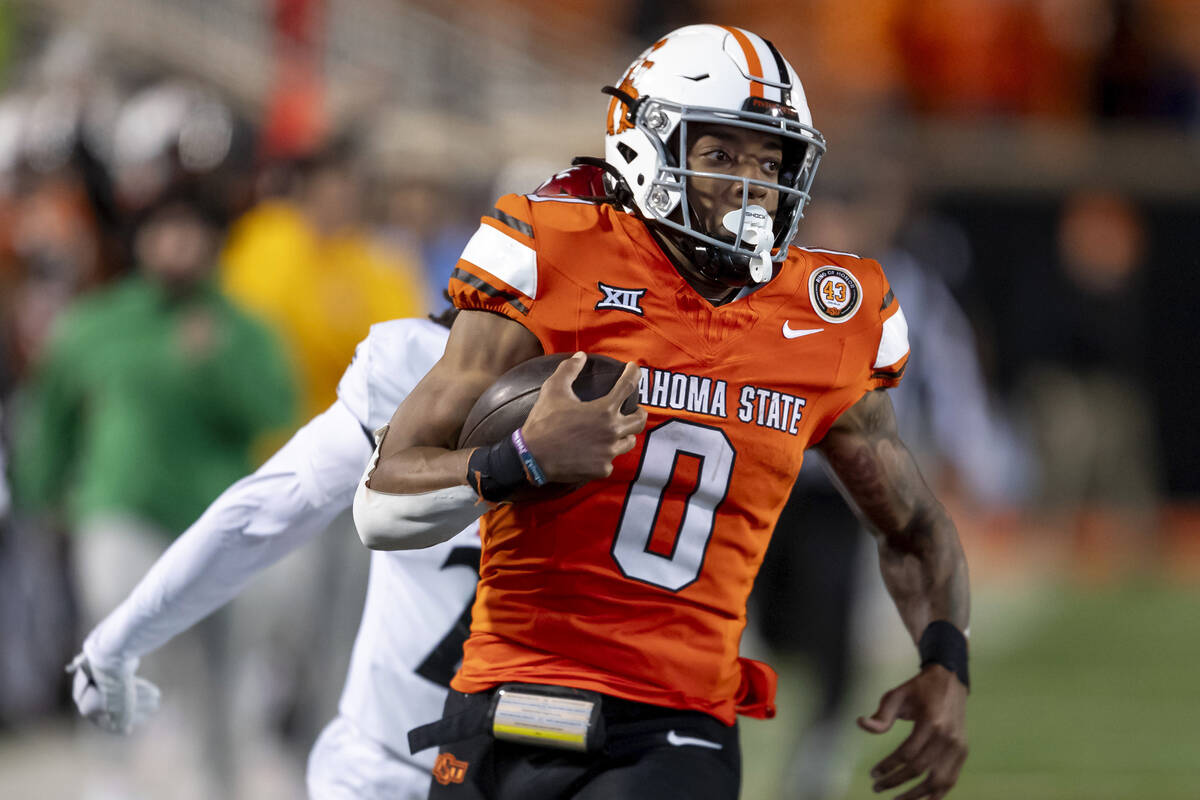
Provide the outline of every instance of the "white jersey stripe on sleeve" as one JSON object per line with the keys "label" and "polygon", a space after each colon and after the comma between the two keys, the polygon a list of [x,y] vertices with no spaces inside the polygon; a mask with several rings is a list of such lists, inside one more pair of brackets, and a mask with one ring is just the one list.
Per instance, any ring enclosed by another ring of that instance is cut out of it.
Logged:
{"label": "white jersey stripe on sleeve", "polygon": [[531,299],[536,299],[537,285],[536,251],[524,244],[515,240],[490,225],[482,224],[466,245],[461,258],[487,271]]}
{"label": "white jersey stripe on sleeve", "polygon": [[596,205],[596,202],[592,200],[555,195],[551,196],[542,196],[530,194],[523,196],[531,202],[548,202],[571,203],[592,205]]}
{"label": "white jersey stripe on sleeve", "polygon": [[876,359],[873,365],[873,369],[878,369],[890,366],[898,362],[909,351],[908,332],[908,326],[902,308],[898,310],[883,323],[881,338]]}

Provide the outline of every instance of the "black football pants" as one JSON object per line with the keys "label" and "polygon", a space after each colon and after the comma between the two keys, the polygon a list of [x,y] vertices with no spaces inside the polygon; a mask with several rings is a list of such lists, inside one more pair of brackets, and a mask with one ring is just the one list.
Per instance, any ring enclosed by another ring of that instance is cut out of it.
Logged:
{"label": "black football pants", "polygon": [[[740,749],[736,724],[730,728],[704,713],[663,708],[605,696],[601,705],[608,736],[601,752],[581,753],[496,740],[488,732],[441,746],[429,797],[433,800],[661,800],[668,798],[687,798],[691,800],[737,800],[740,786]],[[444,718],[481,704],[487,707],[492,693],[464,694],[451,690],[445,705]]]}

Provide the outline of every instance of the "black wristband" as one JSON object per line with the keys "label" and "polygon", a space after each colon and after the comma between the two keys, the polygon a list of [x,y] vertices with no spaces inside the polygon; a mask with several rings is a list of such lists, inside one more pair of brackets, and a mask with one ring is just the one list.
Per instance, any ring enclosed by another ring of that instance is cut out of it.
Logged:
{"label": "black wristband", "polygon": [[969,689],[970,685],[968,666],[968,647],[966,637],[956,626],[946,620],[937,620],[930,623],[923,632],[918,645],[922,668],[932,664],[938,664],[953,672],[962,684]]}
{"label": "black wristband", "polygon": [[468,463],[468,482],[483,499],[490,502],[503,502],[517,489],[528,484],[528,479],[520,457],[510,438],[506,437],[500,441],[488,447],[478,447],[471,453]]}

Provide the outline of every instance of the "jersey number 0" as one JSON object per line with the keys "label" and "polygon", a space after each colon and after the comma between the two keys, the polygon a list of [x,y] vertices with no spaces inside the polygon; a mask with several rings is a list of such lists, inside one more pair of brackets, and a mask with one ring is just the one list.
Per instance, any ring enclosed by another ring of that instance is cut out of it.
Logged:
{"label": "jersey number 0", "polygon": [[[707,547],[713,530],[716,510],[727,495],[736,454],[726,435],[720,429],[675,419],[656,427],[647,434],[637,473],[627,495],[612,551],[614,558],[626,576],[677,592],[696,580],[702,567]],[[676,473],[681,454],[699,460],[696,484],[688,496],[670,554],[666,555],[651,551],[650,544],[667,489]]]}

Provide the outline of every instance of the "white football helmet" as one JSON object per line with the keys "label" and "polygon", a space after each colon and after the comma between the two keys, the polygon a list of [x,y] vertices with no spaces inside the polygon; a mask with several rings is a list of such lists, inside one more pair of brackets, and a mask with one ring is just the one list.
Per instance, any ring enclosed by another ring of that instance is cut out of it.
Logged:
{"label": "white football helmet", "polygon": [[[688,248],[697,267],[707,276],[735,287],[770,279],[773,262],[784,261],[808,200],[818,163],[826,148],[823,136],[812,126],[804,91],[795,71],[768,40],[738,28],[706,24],[683,27],[670,33],[642,53],[627,70],[619,86],[603,89],[613,97],[608,110],[605,159],[620,178],[615,194],[621,202]],[[784,156],[776,183],[748,178],[689,170],[686,161],[689,122],[728,125],[781,136]],[[722,233],[705,230],[688,207],[687,180],[692,176],[730,180],[742,183],[742,209],[724,220],[734,241],[718,238]],[[747,204],[750,185],[760,185],[779,192],[779,204],[773,220],[761,207]]]}

